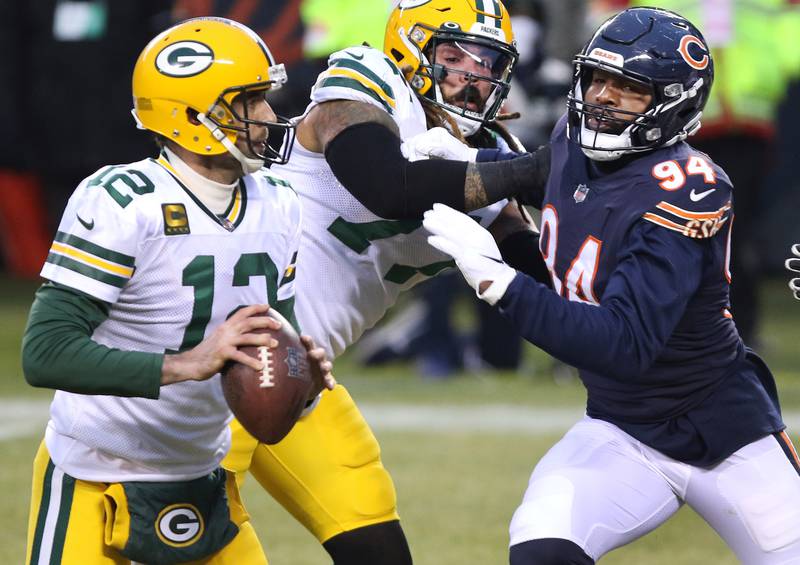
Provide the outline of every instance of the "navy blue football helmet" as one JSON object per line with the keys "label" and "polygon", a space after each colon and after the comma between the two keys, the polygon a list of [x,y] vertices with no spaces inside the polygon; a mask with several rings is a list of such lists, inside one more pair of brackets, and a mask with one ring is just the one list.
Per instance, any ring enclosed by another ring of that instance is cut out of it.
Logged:
{"label": "navy blue football helmet", "polygon": [[[599,161],[614,160],[625,154],[647,151],[684,140],[699,129],[701,116],[713,82],[713,62],[710,51],[700,31],[686,19],[672,12],[657,8],[632,8],[621,12],[603,23],[573,62],[574,68],[573,86],[568,97],[568,132],[570,140],[580,145],[589,158]],[[584,95],[596,68],[617,75],[645,86],[652,95],[652,102],[644,112],[625,112],[585,101]],[[592,117],[595,124],[606,124],[603,128],[597,126],[593,129],[587,125],[586,117]]]}

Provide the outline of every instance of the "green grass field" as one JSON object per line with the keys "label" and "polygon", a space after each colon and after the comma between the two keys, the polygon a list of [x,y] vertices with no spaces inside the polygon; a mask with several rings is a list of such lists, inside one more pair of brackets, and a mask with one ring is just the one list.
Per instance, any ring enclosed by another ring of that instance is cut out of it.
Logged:
{"label": "green grass field", "polygon": [[[439,429],[435,430],[376,428],[386,466],[391,470],[398,490],[399,508],[417,565],[500,564],[507,562],[507,525],[525,489],[532,466],[560,435],[555,432],[542,435],[519,431]],[[563,408],[580,409],[584,392],[578,383],[556,386],[551,379],[547,357],[532,348],[527,351],[526,370],[518,374],[466,374],[444,382],[425,381],[407,364],[365,371],[346,356],[338,361],[335,371],[340,382],[348,386],[355,399],[374,410],[400,403],[435,408],[445,406],[478,411],[481,407],[501,405],[532,412]],[[664,526],[637,542],[610,554],[602,563],[664,565],[733,563],[737,562],[710,528],[686,507]],[[0,518],[0,563],[23,563],[32,458],[41,436],[41,427],[22,433],[0,434],[0,447],[7,465],[0,479],[3,503]],[[777,375],[785,410],[800,410],[800,304],[793,301],[782,279],[764,285],[765,321],[762,352]],[[312,565],[331,562],[308,533],[250,480],[244,487],[245,501],[273,565]],[[0,403],[24,399],[46,401],[52,393],[31,388],[24,383],[19,365],[19,343],[33,289],[30,284],[0,279]]]}

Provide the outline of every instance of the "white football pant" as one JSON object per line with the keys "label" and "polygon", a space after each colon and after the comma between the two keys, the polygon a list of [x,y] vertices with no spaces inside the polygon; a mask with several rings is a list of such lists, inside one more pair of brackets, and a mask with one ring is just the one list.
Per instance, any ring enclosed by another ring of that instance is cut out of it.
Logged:
{"label": "white football pant", "polygon": [[666,521],[685,502],[713,527],[744,564],[800,564],[800,477],[776,438],[768,436],[745,446],[711,469],[701,468],[677,461],[641,443],[612,424],[586,416],[566,433],[535,466],[522,502],[513,516],[510,527],[510,545],[541,538],[560,538],[574,542],[596,561],[608,552],[646,534]]}

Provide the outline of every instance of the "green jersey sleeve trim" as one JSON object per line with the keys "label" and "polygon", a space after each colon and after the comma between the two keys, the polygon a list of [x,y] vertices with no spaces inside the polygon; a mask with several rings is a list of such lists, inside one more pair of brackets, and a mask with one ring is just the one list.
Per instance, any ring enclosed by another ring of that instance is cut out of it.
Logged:
{"label": "green jersey sleeve trim", "polygon": [[48,255],[46,261],[56,266],[65,268],[104,283],[121,289],[129,279],[128,278],[114,275],[93,267],[77,260],[55,253],[51,251]]}
{"label": "green jersey sleeve trim", "polygon": [[163,354],[113,349],[94,342],[91,337],[95,329],[107,318],[109,305],[71,288],[48,282],[37,291],[23,338],[22,351],[22,362],[25,378],[32,386],[56,389],[81,394],[97,394],[130,397],[159,398]]}
{"label": "green jersey sleeve trim", "polygon": [[60,231],[57,231],[54,241],[66,244],[102,259],[119,264],[126,267],[133,268],[135,264],[135,257],[131,256],[107,249],[77,236]]}
{"label": "green jersey sleeve trim", "polygon": [[342,77],[329,77],[323,79],[319,84],[319,88],[334,87],[341,87],[357,91],[365,94],[369,96],[381,105],[389,114],[393,114],[393,110],[391,106],[381,98],[381,96],[371,89],[364,86],[361,83],[354,79]]}
{"label": "green jersey sleeve trim", "polygon": [[386,96],[395,101],[395,96],[392,88],[367,66],[354,60],[344,59],[337,59],[332,63],[332,67],[347,68],[357,72],[379,86]]}

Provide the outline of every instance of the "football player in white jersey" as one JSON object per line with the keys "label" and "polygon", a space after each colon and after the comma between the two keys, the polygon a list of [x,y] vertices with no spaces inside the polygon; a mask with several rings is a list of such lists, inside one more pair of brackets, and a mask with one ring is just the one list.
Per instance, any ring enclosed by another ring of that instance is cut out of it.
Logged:
{"label": "football player in white jersey", "polygon": [[[240,500],[234,477],[219,466],[230,445],[229,414],[217,373],[230,360],[261,371],[263,365],[237,349],[241,345],[277,346],[274,338],[253,331],[280,325],[263,315],[271,306],[293,321],[295,264],[300,234],[300,201],[288,182],[262,169],[265,162],[284,162],[291,148],[292,126],[277,118],[264,96],[287,80],[283,66],[276,64],[264,43],[248,28],[221,18],[199,18],[181,23],[156,36],[139,55],[133,75],[134,116],[141,127],[155,133],[163,152],[158,158],[104,167],[81,183],[69,201],[41,275],[48,281],[36,294],[24,337],[22,361],[26,378],[32,385],[57,389],[44,438],[35,459],[26,562],[94,565],[140,563],[266,563],[266,558]],[[305,337],[317,388],[334,385],[324,350]],[[269,132],[288,136],[282,153],[268,145]]]}
{"label": "football player in white jersey", "polygon": [[[484,146],[503,147],[514,141],[492,122],[507,93],[516,55],[508,11],[496,0],[434,0],[427,2],[405,0],[394,10],[388,23],[384,51],[360,45],[331,54],[328,69],[320,75],[311,93],[311,103],[298,125],[298,140],[288,164],[273,168],[290,180],[302,199],[304,215],[299,254],[314,267],[296,275],[298,321],[332,356],[337,356],[384,316],[401,292],[452,265],[447,257],[428,245],[420,222],[441,177],[431,173],[428,164],[465,169],[466,163],[404,162],[399,142],[434,126],[446,126],[455,133],[464,133]],[[397,565],[411,563],[411,556],[398,518],[393,482],[381,462],[379,444],[344,386],[323,394],[317,407],[278,445],[261,445],[233,421],[233,446],[223,465],[239,473],[249,470],[262,486],[316,536],[338,565]],[[509,233],[525,240],[536,235],[515,204],[502,203],[472,214],[504,241]],[[465,201],[463,170],[460,181],[448,184],[455,197]],[[413,200],[400,180],[422,194]]]}

